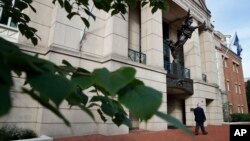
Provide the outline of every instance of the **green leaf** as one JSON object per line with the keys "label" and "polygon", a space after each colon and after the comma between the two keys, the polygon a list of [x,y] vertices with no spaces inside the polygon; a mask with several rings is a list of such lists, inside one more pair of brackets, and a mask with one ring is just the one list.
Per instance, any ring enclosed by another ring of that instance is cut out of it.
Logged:
{"label": "green leaf", "polygon": [[84,23],[87,28],[89,28],[90,25],[89,22],[86,18],[81,17],[81,19]]}
{"label": "green leaf", "polygon": [[90,16],[95,20],[96,18],[94,14],[93,16],[93,12],[92,14],[88,9],[84,9],[85,13]]}
{"label": "green leaf", "polygon": [[30,4],[28,4],[32,11],[36,13],[36,9]]}
{"label": "green leaf", "polygon": [[103,121],[106,122],[107,121],[106,117],[105,117],[100,109],[97,110],[97,111]]}
{"label": "green leaf", "polygon": [[103,96],[93,96],[90,101],[91,102],[98,102],[99,101],[103,103],[109,102],[108,98]]}
{"label": "green leaf", "polygon": [[73,106],[77,106],[81,105],[81,102],[79,98],[76,94],[75,92],[74,92],[70,94],[66,99],[68,103],[70,106],[70,107]]}
{"label": "green leaf", "polygon": [[108,102],[110,103],[102,103],[101,108],[102,111],[107,115],[111,117],[115,116],[114,115],[117,111],[112,105],[112,103]]}
{"label": "green leaf", "polygon": [[28,76],[27,79],[30,84],[32,88],[38,91],[42,94],[47,96],[58,106],[64,99],[65,98],[72,93],[74,89],[74,85],[71,83],[65,78],[58,75],[55,75],[51,73],[42,73],[42,74],[35,76]]}
{"label": "green leaf", "polygon": [[33,0],[22,0],[29,4],[33,2]]}
{"label": "green leaf", "polygon": [[63,8],[64,4],[64,1],[62,0],[57,0],[62,8]]}
{"label": "green leaf", "polygon": [[129,127],[133,127],[132,126],[131,120],[127,118],[124,114],[118,113],[116,113],[115,116],[116,117],[111,120],[118,126],[122,125],[123,124]]}
{"label": "green leaf", "polygon": [[22,14],[23,18],[26,20],[27,24],[30,20],[29,16],[25,15],[27,14]]}
{"label": "green leaf", "polygon": [[193,136],[193,132],[189,129],[177,119],[173,117],[170,115],[168,115],[164,113],[157,111],[156,114],[157,116],[166,121],[170,123],[172,124],[170,125],[172,125],[183,130],[184,131],[189,134],[192,134]]}
{"label": "green leaf", "polygon": [[[0,67],[1,65],[0,72],[0,116],[1,116],[8,113],[11,107],[11,106],[10,89],[13,84],[10,70],[7,65],[5,65],[3,60],[0,60]],[[1,46],[0,51],[2,51],[2,47]],[[1,59],[1,55],[0,53],[0,57]]]}
{"label": "green leaf", "polygon": [[134,80],[135,73],[135,69],[126,67],[123,67],[113,72],[109,72],[106,68],[100,69],[96,69],[92,74],[92,79],[95,85],[102,88],[106,91],[110,93],[111,95],[115,95],[120,89],[124,87],[132,81]]}
{"label": "green leaf", "polygon": [[90,76],[85,76],[73,75],[71,79],[74,84],[75,82],[75,84],[83,89],[85,89],[91,87],[93,84],[92,80]]}
{"label": "green leaf", "polygon": [[82,104],[85,105],[87,104],[88,100],[88,96],[82,92],[83,91],[79,88],[76,89],[76,94],[79,99],[80,99]]}
{"label": "green leaf", "polygon": [[37,101],[43,106],[47,108],[52,112],[55,114],[64,121],[65,124],[70,127],[70,123],[69,122],[60,112],[57,107],[52,106],[49,102],[45,101],[37,95],[33,92],[35,91],[31,91],[27,89],[23,88],[23,90],[26,94],[30,95],[33,99]]}
{"label": "green leaf", "polygon": [[154,115],[160,106],[162,101],[162,94],[158,91],[149,87],[147,87],[143,85],[139,85],[131,84],[131,86],[126,87],[126,88],[119,91],[118,93],[119,95],[118,100],[128,108],[130,112],[140,119],[143,120],[147,121],[149,119]]}
{"label": "green leaf", "polygon": [[80,14],[76,12],[72,12],[68,14],[67,17],[68,19],[72,19],[73,16],[78,15]]}
{"label": "green leaf", "polygon": [[36,46],[38,43],[38,39],[36,37],[32,37],[31,40],[34,46]]}
{"label": "green leaf", "polygon": [[11,108],[12,103],[11,105],[10,90],[10,86],[1,84],[0,87],[0,116],[2,116],[8,113]]}
{"label": "green leaf", "polygon": [[26,29],[24,25],[25,24],[20,23],[22,24],[18,24],[18,28],[22,35],[24,35],[26,31]]}
{"label": "green leaf", "polygon": [[27,8],[28,8],[28,4],[22,1],[18,1],[16,5],[14,5],[18,8],[19,8],[20,11],[22,11]]}
{"label": "green leaf", "polygon": [[148,5],[148,1],[142,1],[141,6],[142,7],[144,7],[147,3]]}
{"label": "green leaf", "polygon": [[118,10],[114,10],[111,12],[111,16],[118,14],[120,12]]}
{"label": "green leaf", "polygon": [[70,106],[79,106],[83,105],[85,106],[87,104],[88,100],[88,96],[82,92],[83,91],[79,88],[76,88],[75,92],[71,93],[66,99],[68,102]]}
{"label": "green leaf", "polygon": [[153,13],[154,13],[159,9],[157,7],[153,7],[151,11]]}
{"label": "green leaf", "polygon": [[90,74],[91,73],[86,70],[81,68],[77,68],[76,72],[74,72],[71,78],[72,82],[75,83],[75,84],[83,89],[89,88],[89,87],[93,85],[92,79],[90,75]]}
{"label": "green leaf", "polygon": [[52,3],[55,4],[55,2],[58,0],[53,0]]}
{"label": "green leaf", "polygon": [[67,60],[63,60],[62,63],[63,64],[69,67],[73,67]]}
{"label": "green leaf", "polygon": [[72,9],[72,7],[70,3],[68,2],[70,1],[65,0],[64,2],[64,6],[65,10],[69,13],[71,13]]}

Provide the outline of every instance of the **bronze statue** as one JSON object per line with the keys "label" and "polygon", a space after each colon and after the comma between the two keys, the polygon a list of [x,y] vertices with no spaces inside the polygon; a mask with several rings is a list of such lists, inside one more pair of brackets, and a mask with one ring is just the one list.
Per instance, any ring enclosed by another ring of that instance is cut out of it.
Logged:
{"label": "bronze statue", "polygon": [[175,62],[177,63],[178,61],[178,50],[181,49],[188,39],[191,38],[192,34],[195,30],[195,29],[200,28],[205,28],[206,23],[205,22],[205,21],[201,24],[197,26],[193,26],[191,25],[193,21],[193,18],[191,14],[190,15],[190,10],[188,10],[188,13],[184,21],[182,22],[180,30],[181,34],[176,42],[174,44],[172,40],[169,40],[169,45],[171,52],[171,53],[173,57]]}

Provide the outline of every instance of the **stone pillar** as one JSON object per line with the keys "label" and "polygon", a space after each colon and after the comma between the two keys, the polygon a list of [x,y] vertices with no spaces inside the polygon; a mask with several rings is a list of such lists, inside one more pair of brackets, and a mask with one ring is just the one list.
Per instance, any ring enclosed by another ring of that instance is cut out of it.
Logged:
{"label": "stone pillar", "polygon": [[[158,68],[162,70],[164,68],[163,57],[163,43],[162,22],[162,12],[163,11],[159,10],[153,14],[151,13],[151,9],[148,4],[142,8],[141,9],[141,47],[142,53],[146,53],[146,64],[153,67]],[[148,122],[149,123],[140,123],[139,128],[147,130],[154,131],[166,130],[167,128],[167,122],[166,122],[158,117],[157,116],[153,116]],[[162,104],[159,109],[159,111],[166,113],[167,113],[167,109],[166,96],[165,94],[163,99]],[[164,82],[162,83],[164,88],[163,92],[166,92],[166,81]],[[164,73],[164,75],[160,74],[162,79],[162,77],[166,80],[166,77]]]}
{"label": "stone pillar", "polygon": [[208,30],[209,31],[205,31],[201,32],[200,37],[200,41],[201,55],[202,73],[206,74],[207,76],[207,82],[219,85],[218,82],[218,72],[219,70],[217,69],[216,54],[215,44],[214,44],[212,32]]}
{"label": "stone pillar", "polygon": [[107,17],[105,29],[104,42],[103,55],[104,57],[113,56],[118,56],[124,58],[122,59],[128,58],[128,14],[127,14],[124,16],[126,20],[124,20],[121,16],[115,15],[117,16],[110,16],[110,15]]}
{"label": "stone pillar", "polygon": [[163,44],[162,21],[162,12],[163,11],[159,10],[153,14],[151,12],[151,8],[147,5],[148,6],[144,6],[141,10],[141,40],[142,52],[146,54],[146,64],[151,66],[163,68]]}
{"label": "stone pillar", "polygon": [[[190,69],[190,76],[194,81],[193,87],[194,91],[194,95],[193,93],[192,97],[188,98],[185,100],[186,114],[186,125],[190,126],[194,126],[195,124],[193,112],[189,109],[197,107],[197,103],[200,103],[201,105],[205,105],[203,104],[205,100],[201,95],[202,91],[200,89],[200,84],[195,82],[203,80],[202,79],[201,59],[200,48],[199,33],[197,28],[192,34],[192,37],[189,39],[187,41],[184,45],[183,49],[184,53],[184,57],[185,65],[186,68]],[[194,18],[192,26],[196,26],[199,24],[198,23]]]}
{"label": "stone pillar", "polygon": [[[197,29],[192,33],[192,37],[189,39],[187,41],[184,45],[183,50],[184,48],[184,53],[185,67],[189,69],[190,69],[190,71],[191,79],[196,80],[202,80],[201,62],[200,46],[199,37],[198,29]],[[194,26],[196,26],[198,24],[196,20],[194,18],[193,25]]]}

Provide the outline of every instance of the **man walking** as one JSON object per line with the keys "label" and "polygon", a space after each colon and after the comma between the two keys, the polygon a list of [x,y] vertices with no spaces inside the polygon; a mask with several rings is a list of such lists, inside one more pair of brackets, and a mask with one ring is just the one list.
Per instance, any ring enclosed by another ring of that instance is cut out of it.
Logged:
{"label": "man walking", "polygon": [[204,135],[208,134],[208,132],[206,132],[204,127],[204,123],[206,120],[206,118],[203,108],[200,107],[198,103],[197,106],[198,107],[194,109],[194,112],[196,124],[195,131],[195,135],[198,135],[199,131],[199,127],[200,127],[202,132]]}

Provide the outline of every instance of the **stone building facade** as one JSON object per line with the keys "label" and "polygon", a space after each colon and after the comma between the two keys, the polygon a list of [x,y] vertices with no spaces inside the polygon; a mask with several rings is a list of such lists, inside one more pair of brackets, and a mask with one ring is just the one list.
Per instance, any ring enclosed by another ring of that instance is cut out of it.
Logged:
{"label": "stone building facade", "polygon": [[[152,87],[162,92],[163,96],[162,103],[159,110],[175,117],[188,126],[195,125],[192,109],[199,103],[204,109],[207,116],[207,125],[220,125],[223,120],[222,102],[223,92],[225,87],[221,85],[223,71],[217,66],[223,64],[218,56],[218,51],[215,47],[214,33],[210,21],[211,15],[205,4],[204,0],[166,0],[170,5],[170,9],[164,12],[159,10],[152,15],[150,6],[146,6],[142,8],[129,9],[129,13],[125,17],[125,21],[120,15],[112,16],[93,7],[93,12],[96,16],[95,22],[90,18],[91,25],[89,29],[85,27],[80,19],[74,17],[71,21],[66,18],[66,12],[57,5],[52,5],[50,0],[34,0],[33,6],[37,9],[36,15],[29,10],[25,11],[32,19],[30,25],[38,29],[38,35],[42,38],[37,47],[33,47],[32,44],[19,34],[17,29],[9,24],[5,25],[1,25],[1,36],[18,44],[23,51],[33,54],[37,53],[41,58],[45,58],[58,64],[64,59],[68,60],[72,65],[83,67],[90,71],[98,68],[105,67],[111,70],[115,70],[120,67],[125,66],[133,67],[137,70],[136,77],[143,81],[147,85]],[[59,119],[49,111],[41,106],[26,95],[21,95],[19,88],[13,88],[12,92],[13,102],[13,108],[9,114],[0,118],[0,125],[10,123],[30,128],[34,130],[39,134],[46,134],[52,136],[85,135],[86,134],[103,134],[107,135],[116,134],[125,134],[129,132],[129,128],[125,126],[117,127],[110,121],[103,123],[102,120],[97,118],[95,122],[79,109],[73,107],[70,111],[66,101],[59,109],[71,123],[72,127],[68,127]],[[195,30],[192,35],[192,38],[187,41],[181,53],[182,59],[182,66],[176,70],[172,63],[173,59],[166,43],[166,39],[170,39],[176,41],[179,33],[178,30],[183,19],[186,15],[189,8],[194,18],[193,25],[197,25],[205,21],[208,28],[207,30]],[[142,129],[154,131],[166,130],[170,125],[157,117],[153,117],[148,123],[140,123],[133,118],[133,128]],[[22,85],[25,79],[14,77],[16,86]],[[183,80],[181,85],[176,85],[179,79]],[[97,112],[93,108],[93,111],[97,116]]]}

